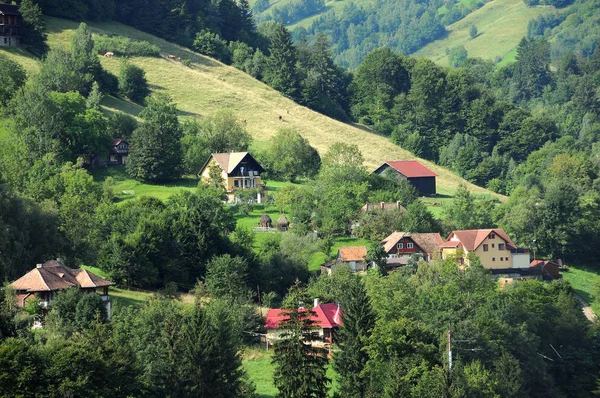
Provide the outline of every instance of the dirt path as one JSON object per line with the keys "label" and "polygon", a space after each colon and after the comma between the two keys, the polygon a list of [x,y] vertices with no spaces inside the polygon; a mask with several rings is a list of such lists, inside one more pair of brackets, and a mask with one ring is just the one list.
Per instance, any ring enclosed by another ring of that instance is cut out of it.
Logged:
{"label": "dirt path", "polygon": [[574,293],[574,296],[579,303],[581,304],[583,313],[589,321],[594,322],[598,319],[597,315],[595,313],[589,305],[578,295]]}

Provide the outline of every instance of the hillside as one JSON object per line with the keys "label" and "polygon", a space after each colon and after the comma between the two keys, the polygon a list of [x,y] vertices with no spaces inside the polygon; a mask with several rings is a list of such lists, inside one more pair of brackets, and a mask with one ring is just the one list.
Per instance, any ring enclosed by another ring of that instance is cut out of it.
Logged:
{"label": "hillside", "polygon": [[[202,56],[184,48],[118,23],[89,23],[94,33],[115,34],[151,42],[161,48],[162,58],[133,58],[132,62],[144,69],[153,90],[165,92],[172,96],[184,117],[203,117],[223,108],[232,109],[241,120],[246,120],[248,130],[257,141],[257,145],[264,145],[279,127],[296,128],[321,152],[325,152],[331,143],[338,141],[356,143],[364,155],[366,164],[371,170],[386,160],[414,159],[412,154],[393,144],[385,137],[377,135],[363,126],[344,124],[298,105],[271,88],[238,70],[207,57]],[[445,192],[453,192],[460,183],[466,184],[473,192],[496,195],[487,190],[467,182],[450,171],[422,159],[423,163],[439,174],[438,188]],[[48,18],[49,45],[66,45],[77,26],[76,22],[52,18]],[[103,103],[108,108],[136,115],[141,108],[137,105],[110,97]],[[106,69],[118,75],[119,58],[102,58],[101,62]],[[182,63],[166,59],[167,54],[191,60],[192,68],[186,67]],[[11,54],[11,58],[30,63],[30,59],[17,52]],[[278,120],[281,115],[284,121]]]}
{"label": "hillside", "polygon": [[[430,43],[413,54],[417,57],[426,57],[444,65],[448,65],[448,58],[446,54],[446,49],[461,45],[466,48],[469,57],[474,58],[478,57],[489,60],[495,60],[501,58],[503,63],[513,61],[516,54],[516,49],[522,37],[526,36],[528,22],[537,16],[551,12],[552,8],[543,7],[529,8],[524,4],[523,0],[494,0],[468,15],[460,21],[446,27],[449,33],[446,37]],[[469,39],[469,28],[473,23],[478,29],[478,36],[473,39]]]}

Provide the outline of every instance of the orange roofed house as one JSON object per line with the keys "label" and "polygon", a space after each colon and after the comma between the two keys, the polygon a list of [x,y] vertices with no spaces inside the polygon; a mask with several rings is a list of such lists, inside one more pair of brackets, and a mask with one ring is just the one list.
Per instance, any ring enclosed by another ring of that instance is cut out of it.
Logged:
{"label": "orange roofed house", "polygon": [[514,243],[502,229],[479,229],[477,230],[462,230],[452,231],[446,241],[441,245],[442,253],[442,258],[446,258],[451,255],[460,255],[461,263],[470,264],[467,256],[470,252],[478,256],[484,268],[495,270],[520,269],[528,269],[530,261],[528,249],[517,248]]}
{"label": "orange roofed house", "polygon": [[40,305],[44,308],[50,307],[53,297],[58,291],[73,287],[80,288],[83,292],[95,293],[97,289],[101,289],[101,296],[110,317],[110,300],[108,296],[108,288],[115,284],[84,269],[72,269],[66,266],[62,263],[61,259],[46,261],[44,264],[39,264],[32,270],[11,284],[16,291],[17,307],[24,307],[28,301],[37,297],[40,301]]}
{"label": "orange roofed house", "polygon": [[407,180],[418,190],[420,195],[425,196],[432,196],[436,194],[436,180],[437,174],[427,168],[417,161],[413,160],[409,161],[390,161],[386,162],[376,169],[374,173],[381,175],[392,173],[402,178]]}
{"label": "orange roofed house", "polygon": [[439,233],[420,233],[400,232],[396,231],[384,239],[381,243],[387,255],[388,265],[392,267],[406,265],[411,255],[416,254],[422,254],[425,261],[432,261],[436,253],[440,253],[440,245],[442,245],[443,241]]}
{"label": "orange roofed house", "polygon": [[[335,332],[338,328],[343,326],[342,317],[342,310],[336,303],[320,304],[318,299],[315,299],[313,308],[312,309],[313,313],[310,318],[313,323],[315,328],[318,332],[320,340],[313,343],[315,346],[330,347],[334,342],[335,336]],[[283,314],[285,310],[279,309],[270,309],[267,314],[265,324],[267,331],[267,341],[272,342],[279,340],[285,331],[279,328],[281,322],[288,318]],[[304,309],[299,310],[304,312]]]}
{"label": "orange roofed house", "polygon": [[353,272],[357,272],[366,271],[367,267],[367,248],[364,246],[354,246],[350,247],[339,247],[337,256],[335,260],[322,266],[321,271],[330,275],[333,270],[340,266],[349,266]]}
{"label": "orange roofed house", "polygon": [[236,192],[240,190],[249,189],[258,189],[261,191],[257,194],[256,201],[261,204],[266,198],[267,187],[262,183],[260,175],[265,171],[261,165],[247,152],[235,152],[233,153],[217,153],[211,154],[210,158],[204,164],[198,175],[202,182],[208,183],[211,178],[211,170],[217,167],[220,169],[222,182],[228,197],[228,201],[234,203],[237,199]]}

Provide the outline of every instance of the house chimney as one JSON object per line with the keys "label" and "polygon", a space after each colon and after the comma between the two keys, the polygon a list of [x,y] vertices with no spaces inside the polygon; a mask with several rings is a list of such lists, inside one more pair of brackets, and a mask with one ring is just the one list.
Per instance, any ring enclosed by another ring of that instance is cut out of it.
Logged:
{"label": "house chimney", "polygon": [[41,268],[44,266],[40,263],[38,264],[36,264],[36,268]]}
{"label": "house chimney", "polygon": [[315,307],[319,306],[319,298],[315,298],[314,301],[314,307],[312,308],[317,308]]}

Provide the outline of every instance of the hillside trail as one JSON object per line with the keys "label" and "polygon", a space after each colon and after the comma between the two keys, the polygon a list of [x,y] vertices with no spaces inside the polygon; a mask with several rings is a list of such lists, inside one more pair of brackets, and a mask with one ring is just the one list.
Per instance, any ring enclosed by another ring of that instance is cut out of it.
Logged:
{"label": "hillside trail", "polygon": [[578,294],[574,293],[573,293],[575,298],[580,304],[582,308],[582,310],[587,319],[591,322],[593,322],[597,321],[598,317],[592,309],[590,305],[583,300]]}

